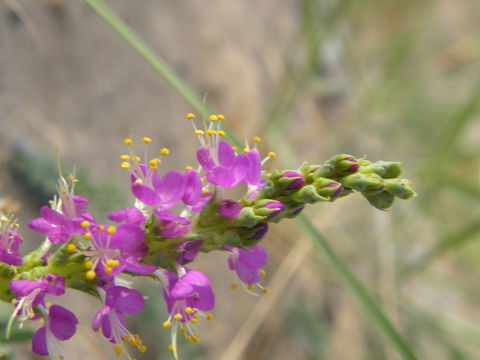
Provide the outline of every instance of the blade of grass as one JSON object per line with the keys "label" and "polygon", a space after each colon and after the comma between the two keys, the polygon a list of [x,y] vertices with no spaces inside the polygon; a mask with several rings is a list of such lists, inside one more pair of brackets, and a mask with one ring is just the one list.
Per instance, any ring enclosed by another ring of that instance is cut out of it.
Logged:
{"label": "blade of grass", "polygon": [[[369,295],[366,290],[330,246],[323,236],[312,224],[306,217],[301,216],[298,220],[302,228],[323,253],[334,270],[343,281],[378,328],[396,349],[403,359],[408,360],[416,360],[414,353],[400,335],[394,328]],[[174,88],[180,96],[197,111],[204,116],[208,110],[202,100],[186,83],[182,81],[174,71],[118,17],[102,0],[84,0],[88,5],[142,57],[149,63],[152,68]],[[233,143],[239,144],[238,140],[231,136],[230,139]]]}

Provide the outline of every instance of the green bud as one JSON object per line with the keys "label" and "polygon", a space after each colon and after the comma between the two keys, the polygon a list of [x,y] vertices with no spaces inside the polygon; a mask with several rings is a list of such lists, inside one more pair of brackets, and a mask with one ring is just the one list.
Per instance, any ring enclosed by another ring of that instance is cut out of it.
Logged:
{"label": "green bud", "polygon": [[315,180],[314,184],[313,184],[315,188],[318,195],[325,198],[332,200],[338,196],[342,193],[343,187],[340,183],[333,180],[326,178],[320,177]]}
{"label": "green bud", "polygon": [[307,184],[309,184],[313,183],[316,178],[318,173],[322,167],[319,165],[311,165],[303,167],[300,171],[301,173],[304,177],[306,185]]}
{"label": "green bud", "polygon": [[319,195],[316,190],[314,185],[306,185],[298,191],[291,195],[291,199],[300,204],[320,202],[321,201],[329,201],[329,198],[324,197]]}
{"label": "green bud", "polygon": [[328,160],[322,165],[321,169],[317,172],[318,176],[330,178],[345,176],[351,174],[356,173],[359,168],[359,164],[357,159],[351,155],[346,154],[342,154],[334,157]]}
{"label": "green bud", "polygon": [[249,228],[255,226],[256,224],[264,219],[264,216],[258,216],[252,207],[244,207],[241,211],[236,220],[237,224],[240,226]]}
{"label": "green bud", "polygon": [[296,190],[300,188],[304,185],[305,181],[303,176],[300,172],[289,170],[279,171],[274,172],[270,178],[270,181],[274,184],[276,191],[292,190]]}
{"label": "green bud", "polygon": [[408,199],[412,197],[416,196],[416,192],[413,190],[412,185],[410,181],[406,179],[387,179],[383,182],[385,182],[385,190],[392,195],[398,197],[402,199]]}
{"label": "green bud", "polygon": [[394,200],[394,196],[385,191],[382,192],[374,195],[369,195],[363,194],[370,204],[380,210],[388,210],[391,206]]}
{"label": "green bud", "polygon": [[354,174],[344,177],[340,179],[341,183],[346,187],[356,190],[360,192],[372,191],[374,192],[378,191],[382,191],[384,186],[382,178],[378,174],[366,173],[368,174],[358,172]]}
{"label": "green bud", "polygon": [[360,169],[363,172],[371,172],[376,174],[385,179],[389,179],[398,177],[401,173],[401,162],[394,162],[378,161]]}

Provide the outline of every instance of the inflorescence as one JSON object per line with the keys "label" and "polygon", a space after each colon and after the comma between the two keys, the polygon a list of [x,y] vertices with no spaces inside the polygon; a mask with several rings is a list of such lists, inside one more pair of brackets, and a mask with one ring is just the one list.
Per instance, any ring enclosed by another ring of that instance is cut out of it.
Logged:
{"label": "inflorescence", "polygon": [[[183,172],[173,171],[160,175],[159,170],[162,160],[171,153],[164,147],[149,159],[147,151],[153,140],[147,136],[142,139],[145,149],[143,157],[136,153],[133,138],[123,140],[129,152],[120,156],[120,168],[129,172],[135,202],[132,207],[113,212],[107,218],[116,225],[101,224],[87,211],[88,200],[75,194],[76,178],[61,176],[58,185],[58,196],[40,211],[41,216],[28,224],[30,229],[45,235],[45,240],[35,251],[22,257],[18,250],[22,241],[16,220],[10,215],[0,214],[0,299],[12,304],[13,310],[7,329],[7,338],[16,319],[19,323],[41,321],[42,325],[32,337],[32,350],[36,354],[57,360],[67,358],[59,343],[75,335],[78,320],[70,310],[46,301],[64,294],[68,287],[97,297],[101,304],[91,323],[92,328],[110,341],[117,356],[131,359],[130,350],[135,347],[141,354],[147,350],[138,334],[131,333],[126,326],[125,315],[133,315],[142,311],[146,303],[143,296],[124,276],[145,276],[156,281],[161,289],[169,314],[162,326],[172,332],[169,348],[177,359],[177,337],[182,336],[185,342],[200,343],[200,337],[195,325],[201,318],[211,321],[215,300],[210,279],[204,273],[189,268],[198,254],[220,251],[228,254],[227,263],[229,269],[235,272],[246,291],[257,295],[268,292],[268,288],[261,285],[268,254],[260,244],[272,223],[297,216],[307,204],[333,201],[358,191],[377,209],[387,210],[395,198],[407,199],[415,195],[409,180],[398,179],[401,170],[398,162],[372,162],[349,155],[337,155],[321,165],[303,165],[298,169],[267,172],[261,168],[276,155],[271,151],[263,159],[257,146],[262,140],[257,136],[241,150],[227,142],[222,128],[223,114],[210,115],[201,128],[195,124],[195,114],[186,114],[201,145],[197,151],[198,167],[186,166]],[[228,189],[239,187],[247,191],[238,199],[228,198]]]}

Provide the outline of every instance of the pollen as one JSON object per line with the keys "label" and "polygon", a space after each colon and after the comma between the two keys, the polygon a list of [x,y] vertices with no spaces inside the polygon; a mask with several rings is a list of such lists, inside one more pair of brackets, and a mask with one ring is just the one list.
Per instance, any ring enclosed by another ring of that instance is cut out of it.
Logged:
{"label": "pollen", "polygon": [[113,271],[114,270],[110,267],[106,267],[104,270],[104,272],[106,275],[110,275]]}
{"label": "pollen", "polygon": [[193,313],[195,311],[190,307],[186,307],[184,311],[186,315],[189,315]]}
{"label": "pollen", "polygon": [[224,137],[225,136],[225,132],[223,130],[219,130],[217,133],[219,136]]}
{"label": "pollen", "polygon": [[71,243],[72,244],[67,245],[67,252],[72,253],[74,253],[77,249],[77,248],[75,244]]}
{"label": "pollen", "polygon": [[82,228],[88,228],[90,226],[90,222],[86,220],[84,221],[82,221],[80,225]]}
{"label": "pollen", "polygon": [[275,152],[270,152],[266,155],[271,158],[275,158],[276,156]]}
{"label": "pollen", "polygon": [[208,321],[212,321],[213,319],[213,315],[211,314],[207,314],[206,317],[207,322]]}
{"label": "pollen", "polygon": [[243,153],[249,153],[250,149],[246,148],[244,148],[243,151]]}
{"label": "pollen", "polygon": [[187,342],[191,342],[192,341],[192,337],[190,336],[188,336],[184,338],[184,341]]}
{"label": "pollen", "polygon": [[90,270],[86,272],[85,276],[87,280],[91,280],[95,279],[96,275],[96,273],[94,271]]}
{"label": "pollen", "polygon": [[225,119],[225,116],[222,114],[218,114],[217,116],[218,120],[222,120],[221,121]]}
{"label": "pollen", "polygon": [[86,241],[87,239],[87,241],[91,239],[92,235],[91,233],[85,233],[83,236]]}
{"label": "pollen", "polygon": [[214,130],[210,129],[206,131],[207,135],[210,136],[216,135],[218,133]]}
{"label": "pollen", "polygon": [[192,337],[192,342],[195,344],[199,344],[200,342],[200,338],[198,336],[194,335]]}
{"label": "pollen", "polygon": [[181,334],[185,335],[187,333],[187,329],[186,328],[182,328],[179,330]]}
{"label": "pollen", "polygon": [[161,160],[157,158],[152,158],[154,159],[149,160],[149,163],[150,167],[154,167],[159,165],[161,162]]}
{"label": "pollen", "polygon": [[162,324],[163,328],[168,329],[170,328],[172,324],[171,323],[170,321],[166,321]]}
{"label": "pollen", "polygon": [[269,292],[269,288],[268,287],[264,287],[262,291],[263,291],[264,294],[268,294]]}
{"label": "pollen", "polygon": [[210,115],[209,120],[212,122],[217,122],[218,120],[218,116],[216,115]]}
{"label": "pollen", "polygon": [[233,284],[230,286],[230,290],[234,291],[238,289],[238,285],[237,284]]}
{"label": "pollen", "polygon": [[144,143],[149,144],[152,142],[152,139],[148,137],[143,137],[142,140]]}
{"label": "pollen", "polygon": [[234,152],[238,152],[238,148],[235,146],[233,146],[231,147]]}
{"label": "pollen", "polygon": [[193,324],[196,324],[198,322],[198,318],[193,317],[190,321],[192,325]]}
{"label": "pollen", "polygon": [[173,318],[173,319],[177,321],[181,321],[183,318],[183,316],[179,313],[178,313],[174,315]]}
{"label": "pollen", "polygon": [[210,194],[210,190],[208,189],[202,189],[202,194],[205,195],[209,195]]}
{"label": "pollen", "polygon": [[132,144],[132,140],[129,138],[125,138],[127,139],[124,139],[123,143],[126,145],[130,145]]}
{"label": "pollen", "polygon": [[185,166],[185,168],[184,168],[186,171],[193,170],[193,167],[189,166]]}
{"label": "pollen", "polygon": [[139,156],[135,156],[134,159],[137,163],[141,162],[141,157]]}
{"label": "pollen", "polygon": [[247,288],[249,290],[253,290],[254,286],[252,285],[248,285]]}
{"label": "pollen", "polygon": [[114,226],[111,226],[107,228],[107,233],[111,235],[115,234],[117,230],[116,229]]}
{"label": "pollen", "polygon": [[93,267],[93,263],[90,261],[85,261],[84,264],[84,268],[88,270],[92,268]]}
{"label": "pollen", "polygon": [[260,137],[256,136],[253,138],[253,141],[256,143],[260,143],[262,140]]}
{"label": "pollen", "polygon": [[143,345],[142,346],[138,346],[138,351],[141,353],[145,353],[147,349],[147,347]]}
{"label": "pollen", "polygon": [[131,159],[129,155],[125,154],[124,154],[120,156],[120,160],[125,162],[130,160]]}
{"label": "pollen", "polygon": [[160,151],[160,155],[164,156],[168,156],[170,153],[169,149],[165,148],[162,148]]}
{"label": "pollen", "polygon": [[123,350],[123,345],[121,344],[117,344],[114,346],[114,350],[115,352],[117,357],[118,357],[122,356]]}
{"label": "pollen", "polygon": [[196,130],[195,133],[195,135],[200,136],[202,136],[206,133],[202,130]]}
{"label": "pollen", "polygon": [[95,229],[99,232],[103,232],[105,229],[105,227],[103,226],[99,226]]}
{"label": "pollen", "polygon": [[126,170],[130,169],[131,166],[129,162],[122,162],[120,166],[121,169]]}
{"label": "pollen", "polygon": [[168,351],[173,352],[174,351],[174,347],[171,343],[169,346],[168,344]]}
{"label": "pollen", "polygon": [[266,271],[264,269],[260,269],[259,272],[259,273],[261,277],[265,277],[266,275]]}
{"label": "pollen", "polygon": [[188,113],[186,116],[187,119],[190,120],[194,119],[196,117],[195,114],[192,113]]}

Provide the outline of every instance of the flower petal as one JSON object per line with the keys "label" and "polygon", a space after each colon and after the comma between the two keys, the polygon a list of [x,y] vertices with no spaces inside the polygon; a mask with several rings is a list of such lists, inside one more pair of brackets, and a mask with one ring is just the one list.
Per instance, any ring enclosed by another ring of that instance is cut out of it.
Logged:
{"label": "flower petal", "polygon": [[49,354],[47,347],[46,334],[46,329],[43,325],[43,327],[39,328],[34,334],[32,338],[32,352],[38,355],[43,356],[48,356]]}
{"label": "flower petal", "polygon": [[188,299],[187,302],[188,305],[193,308],[196,308],[202,311],[208,311],[212,310],[215,305],[215,297],[213,292],[210,286],[205,287],[196,287],[195,290],[196,290],[195,295]]}
{"label": "flower petal", "polygon": [[58,305],[52,305],[49,310],[49,320],[48,325],[50,330],[54,336],[58,339],[63,341],[71,338],[75,334],[78,321],[74,314],[70,311]]}
{"label": "flower petal", "polygon": [[202,182],[198,173],[194,170],[189,170],[184,174],[185,187],[184,194],[182,198],[183,202],[188,205],[196,205],[200,201],[202,188]]}
{"label": "flower petal", "polygon": [[30,221],[27,226],[34,231],[35,231],[42,234],[47,234],[50,230],[52,228],[52,224],[46,220],[42,217]]}
{"label": "flower petal", "polygon": [[238,263],[240,263],[244,266],[250,268],[258,268],[256,269],[262,268],[266,265],[268,260],[268,256],[266,252],[262,247],[258,246],[254,246],[249,248],[250,252],[240,249],[238,249]]}
{"label": "flower petal", "polygon": [[228,168],[232,167],[235,161],[235,154],[230,144],[224,141],[220,141],[218,147],[218,154],[219,164],[224,167]]}
{"label": "flower petal", "polygon": [[108,217],[109,220],[119,223],[124,223],[134,225],[142,226],[147,221],[141,211],[134,207],[132,208],[128,208],[111,213]]}
{"label": "flower petal", "polygon": [[136,251],[138,247],[142,245],[144,240],[145,234],[141,228],[133,225],[123,224],[117,228],[116,233],[112,235],[110,242],[110,247],[112,248],[119,249],[123,253],[127,254]]}
{"label": "flower petal", "polygon": [[158,194],[154,190],[143,184],[139,182],[134,182],[132,185],[132,192],[135,197],[142,202],[147,205],[152,206],[159,204],[160,200],[160,198]]}
{"label": "flower petal", "polygon": [[200,147],[197,151],[197,159],[199,163],[205,171],[209,171],[213,169],[216,166],[215,163],[211,157],[208,149],[204,147]]}
{"label": "flower petal", "polygon": [[249,162],[249,167],[247,172],[245,178],[246,183],[250,185],[257,185],[260,183],[261,173],[261,163],[260,156],[258,150],[254,149],[252,150],[251,150],[246,154],[250,161]]}
{"label": "flower petal", "polygon": [[41,216],[47,221],[51,223],[51,224],[60,225],[66,225],[68,222],[68,218],[64,215],[46,206],[44,206],[40,209],[41,213]]}
{"label": "flower petal", "polygon": [[106,305],[113,307],[117,312],[129,315],[136,314],[142,311],[145,305],[144,299],[142,295],[139,291],[119,286],[113,286],[107,289]]}
{"label": "flower petal", "polygon": [[44,285],[41,283],[36,281],[26,280],[18,280],[14,281],[9,281],[9,285],[14,295],[21,297],[24,297],[28,295],[34,290],[42,287]]}
{"label": "flower petal", "polygon": [[160,198],[161,205],[165,208],[170,208],[176,205],[184,195],[184,180],[182,174],[176,171],[171,171],[164,175],[160,182],[154,183],[154,186]]}

